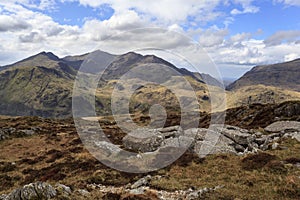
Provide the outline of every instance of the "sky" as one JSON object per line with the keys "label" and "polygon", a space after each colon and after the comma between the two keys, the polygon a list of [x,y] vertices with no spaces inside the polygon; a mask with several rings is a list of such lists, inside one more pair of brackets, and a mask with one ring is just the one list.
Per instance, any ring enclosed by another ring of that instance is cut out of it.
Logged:
{"label": "sky", "polygon": [[[0,0],[0,65],[6,65],[43,51],[52,52],[61,57],[68,55],[79,55],[98,49],[112,53],[118,54],[137,49],[155,48],[177,53],[180,58],[186,58],[194,65],[206,65],[204,60],[209,57],[216,66],[222,77],[237,78],[254,66],[289,61],[300,57],[300,0],[180,0],[48,0]],[[180,66],[186,66],[178,60],[171,61]],[[200,55],[195,53],[195,49],[202,48]],[[207,67],[206,73],[214,72]],[[156,53],[151,51],[144,51],[144,53]],[[200,56],[204,51],[207,56]]]}

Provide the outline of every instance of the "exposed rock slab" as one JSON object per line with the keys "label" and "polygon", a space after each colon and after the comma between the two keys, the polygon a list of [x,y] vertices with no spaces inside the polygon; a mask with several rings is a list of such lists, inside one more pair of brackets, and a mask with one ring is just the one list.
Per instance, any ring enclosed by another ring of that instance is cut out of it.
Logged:
{"label": "exposed rock slab", "polygon": [[236,143],[244,146],[248,146],[249,143],[253,142],[254,138],[254,137],[248,130],[244,129],[234,126],[226,125],[222,126],[218,125],[212,125],[213,129],[219,132],[223,135],[229,138],[235,142]]}
{"label": "exposed rock slab", "polygon": [[141,128],[136,130],[129,133],[128,135],[123,138],[123,143],[126,148],[141,152],[151,152],[157,150],[158,148],[161,144],[164,139],[164,137],[159,130],[155,129]]}
{"label": "exposed rock slab", "polygon": [[276,122],[270,125],[265,128],[265,131],[270,132],[274,132],[291,131],[299,131],[300,133],[300,122],[294,121],[280,121]]}

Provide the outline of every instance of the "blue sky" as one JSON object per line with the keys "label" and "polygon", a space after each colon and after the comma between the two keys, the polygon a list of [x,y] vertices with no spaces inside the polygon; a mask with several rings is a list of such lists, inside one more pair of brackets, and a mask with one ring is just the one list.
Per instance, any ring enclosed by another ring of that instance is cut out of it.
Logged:
{"label": "blue sky", "polygon": [[[124,47],[124,51],[134,44],[136,36],[125,34],[126,38],[119,37],[113,41],[108,41],[107,38],[136,28],[159,27],[171,31],[175,31],[194,39],[202,47],[217,66],[222,76],[227,77],[239,77],[253,66],[292,60],[300,57],[300,0],[264,0],[260,1],[250,0],[167,0],[154,1],[142,0],[21,0],[10,0],[8,1],[0,1],[0,65],[8,64],[41,51],[51,51],[60,56],[82,54],[99,48],[103,50],[107,49],[114,53],[123,52],[119,49]],[[146,47],[159,44],[164,48],[173,49],[180,53],[180,49],[186,53],[191,49],[181,37],[172,37],[159,34],[155,37],[145,30],[143,41],[139,41],[138,47]],[[195,56],[195,63],[200,59]]]}

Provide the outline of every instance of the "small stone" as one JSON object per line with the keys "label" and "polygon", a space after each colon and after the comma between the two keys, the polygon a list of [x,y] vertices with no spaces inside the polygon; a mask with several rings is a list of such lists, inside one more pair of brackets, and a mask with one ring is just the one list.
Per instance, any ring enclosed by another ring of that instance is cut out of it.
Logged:
{"label": "small stone", "polygon": [[244,152],[245,150],[246,149],[242,146],[238,144],[234,144],[233,146],[237,152]]}
{"label": "small stone", "polygon": [[33,130],[20,130],[20,132],[24,133],[26,135],[31,136],[29,135],[34,135],[35,133],[35,131]]}
{"label": "small stone", "polygon": [[131,194],[140,195],[145,193],[147,189],[150,189],[147,187],[138,187],[140,188],[133,189],[128,192]]}
{"label": "small stone", "polygon": [[59,183],[55,185],[56,189],[60,194],[65,195],[71,195],[72,191],[71,188],[62,184],[59,184]]}
{"label": "small stone", "polygon": [[140,179],[134,183],[131,187],[131,189],[134,189],[139,188],[139,187],[148,185],[151,180],[152,176],[151,178],[151,175],[147,175],[146,177]]}
{"label": "small stone", "polygon": [[95,146],[101,149],[103,153],[105,153],[107,156],[114,155],[118,154],[121,150],[119,147],[109,142],[103,141],[97,141],[93,144],[95,144]]}
{"label": "small stone", "polygon": [[254,135],[257,137],[261,137],[263,134],[264,133],[258,132],[257,131]]}
{"label": "small stone", "polygon": [[87,197],[91,194],[86,190],[82,189],[77,190],[78,193],[83,196]]}
{"label": "small stone", "polygon": [[279,144],[277,143],[273,143],[272,146],[272,150],[276,150],[279,146]]}
{"label": "small stone", "polygon": [[8,196],[4,194],[0,195],[0,200],[6,200]]}
{"label": "small stone", "polygon": [[296,139],[299,143],[300,141],[300,132],[297,132],[292,134],[292,139]]}
{"label": "small stone", "polygon": [[267,139],[267,136],[263,136],[265,137],[257,138],[253,141],[258,144],[259,145],[260,145],[264,144]]}

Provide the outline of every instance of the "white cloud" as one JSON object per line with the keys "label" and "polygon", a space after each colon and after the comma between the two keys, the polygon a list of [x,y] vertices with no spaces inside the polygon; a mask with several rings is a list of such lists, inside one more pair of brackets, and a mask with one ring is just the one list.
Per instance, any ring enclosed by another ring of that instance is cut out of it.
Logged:
{"label": "white cloud", "polygon": [[239,43],[243,41],[248,40],[251,38],[252,34],[250,33],[239,33],[230,37],[230,41],[233,43]]}
{"label": "white cloud", "polygon": [[213,47],[217,45],[221,45],[224,41],[226,35],[227,36],[229,33],[230,32],[226,29],[219,29],[215,27],[213,27],[211,28],[201,32],[200,34],[199,41],[200,45],[201,45],[204,47]]}
{"label": "white cloud", "polygon": [[286,61],[293,60],[300,57],[300,44],[292,43],[284,43],[273,46],[269,46],[265,45],[264,41],[260,40],[250,39],[242,41],[237,46],[235,43],[231,43],[230,39],[225,42],[228,45],[216,48],[209,51],[215,61],[219,64],[224,64],[241,65],[250,66],[264,64],[269,64]]}
{"label": "white cloud", "polygon": [[16,18],[18,17],[4,15],[0,15],[0,32],[13,31],[11,32],[16,31],[24,29],[27,29],[31,26],[28,23],[23,20]]}
{"label": "white cloud", "polygon": [[20,5],[24,6],[28,8],[31,8],[41,10],[45,10],[49,11],[50,10],[54,10],[56,7],[56,0],[21,0],[5,0],[7,1],[0,2],[0,5],[13,6],[17,4]]}
{"label": "white cloud", "polygon": [[[216,5],[225,4],[233,6],[240,5],[232,14],[253,13],[258,12],[259,8],[255,6],[251,0],[243,0],[225,1],[217,0],[207,1],[189,0],[185,1],[175,0],[162,0],[158,3],[146,0],[135,1],[131,0],[124,0],[120,1],[114,0],[79,0],[82,5],[97,7],[107,3],[115,10],[113,16],[106,20],[86,19],[82,27],[67,25],[61,25],[45,14],[39,11],[28,9],[12,1],[0,2],[2,9],[0,17],[0,64],[6,64],[42,51],[52,51],[60,56],[71,54],[80,54],[92,51],[97,48],[114,53],[122,53],[131,48],[158,47],[162,49],[171,49],[180,54],[186,53],[194,57],[193,63],[203,62],[198,54],[191,48],[194,47],[184,35],[195,39],[205,49],[218,65],[247,66],[279,62],[291,60],[300,56],[300,31],[282,31],[274,34],[265,40],[252,39],[257,33],[242,32],[230,36],[230,24],[234,22],[236,16],[232,16],[228,13],[221,13],[216,10]],[[204,29],[198,26],[203,23],[210,22],[221,16],[225,19],[223,24]],[[36,7],[44,8],[56,6],[52,2],[48,5],[39,3]],[[31,0],[22,0],[18,3],[34,6]],[[143,29],[147,27],[165,27],[164,31],[159,29]],[[171,33],[175,31],[183,35]],[[77,1],[75,0],[62,0],[66,1]],[[133,29],[134,31],[126,32]]]}
{"label": "white cloud", "polygon": [[[151,18],[158,23],[167,24],[169,25],[175,23],[182,23],[187,21],[188,17],[190,17],[190,21],[202,22],[206,22],[215,19],[221,13],[215,12],[216,5],[217,6],[224,1],[220,0],[205,0],[201,1],[195,0],[188,0],[184,1],[180,0],[163,0],[157,1],[141,0],[137,1],[129,0],[121,0],[123,1],[115,0],[78,0],[82,5],[94,7],[99,7],[102,5],[107,4],[111,6],[117,14],[126,11],[131,10],[135,10],[141,16],[146,16]],[[69,1],[65,0],[63,1]]]}
{"label": "white cloud", "polygon": [[285,62],[294,60],[300,57],[300,54],[292,53],[290,54],[288,54],[284,56],[284,60]]}
{"label": "white cloud", "polygon": [[275,0],[275,2],[282,3],[283,3],[289,6],[300,6],[300,1],[298,0]]}
{"label": "white cloud", "polygon": [[233,0],[233,2],[237,4],[241,4],[241,5],[243,9],[241,10],[234,8],[231,12],[232,15],[235,15],[249,13],[256,13],[260,11],[260,8],[256,6],[252,5],[253,1],[254,0]]}

